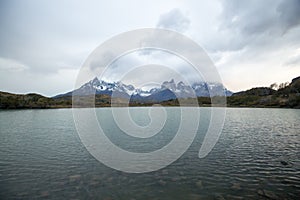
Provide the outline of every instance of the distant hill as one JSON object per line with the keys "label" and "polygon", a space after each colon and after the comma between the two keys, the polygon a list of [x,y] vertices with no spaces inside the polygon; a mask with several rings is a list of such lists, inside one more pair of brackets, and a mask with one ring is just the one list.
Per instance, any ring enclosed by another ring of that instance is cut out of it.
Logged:
{"label": "distant hill", "polygon": [[45,97],[41,95],[32,93],[30,94],[22,95],[24,94],[15,94],[4,92],[0,92],[0,108],[3,109],[15,109],[30,108],[34,109],[35,108],[56,108],[67,107],[71,107],[71,102],[70,100],[60,99],[56,99]]}
{"label": "distant hill", "polygon": [[256,87],[258,88],[253,88],[248,90],[235,93],[232,94],[232,96],[238,96],[247,95],[262,96],[266,96],[274,94],[276,91],[276,90],[266,87]]}
{"label": "distant hill", "polygon": [[235,93],[230,97],[227,98],[227,106],[250,107],[273,107],[296,108],[300,108],[300,77],[296,77],[298,78],[294,78],[290,84],[280,84],[278,91],[270,88],[264,87],[252,88],[252,89]]}

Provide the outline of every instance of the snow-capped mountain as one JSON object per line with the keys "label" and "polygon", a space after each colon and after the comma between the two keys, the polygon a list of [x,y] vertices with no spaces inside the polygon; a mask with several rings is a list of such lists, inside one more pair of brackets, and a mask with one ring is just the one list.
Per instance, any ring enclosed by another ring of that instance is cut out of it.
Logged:
{"label": "snow-capped mountain", "polygon": [[56,97],[72,96],[72,94],[77,95],[105,94],[113,97],[124,98],[129,98],[133,101],[155,101],[159,102],[179,98],[183,98],[194,97],[194,95],[201,97],[208,97],[211,92],[211,96],[221,95],[225,93],[226,96],[231,96],[232,92],[228,90],[220,83],[209,83],[201,82],[195,83],[191,86],[187,85],[181,81],[176,84],[174,80],[168,81],[163,82],[160,88],[153,88],[149,90],[143,90],[139,88],[136,88],[132,85],[127,85],[121,82],[116,82],[110,83],[102,80],[98,80],[98,78],[94,78],[94,79],[86,83],[79,88],[73,91],[63,94],[57,95]]}

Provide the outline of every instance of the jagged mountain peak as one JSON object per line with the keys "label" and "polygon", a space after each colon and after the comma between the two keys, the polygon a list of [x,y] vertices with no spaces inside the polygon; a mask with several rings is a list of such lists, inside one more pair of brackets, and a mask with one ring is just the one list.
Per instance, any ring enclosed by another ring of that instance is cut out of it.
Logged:
{"label": "jagged mountain peak", "polygon": [[210,83],[200,82],[192,84],[192,86],[186,84],[182,81],[180,81],[177,84],[173,78],[169,81],[164,81],[161,85],[161,87],[154,87],[148,90],[144,90],[140,88],[136,88],[132,85],[127,85],[120,81],[114,82],[107,82],[103,80],[99,80],[96,76],[95,78],[91,80],[79,88],[71,92],[57,96],[69,96],[73,94],[80,95],[102,94],[109,95],[115,97],[136,99],[139,100],[150,99],[154,101],[160,101],[173,99],[178,98],[186,98],[198,96],[211,96],[223,94],[230,96],[231,92],[227,90],[221,83]]}
{"label": "jagged mountain peak", "polygon": [[99,85],[100,83],[99,79],[96,77],[90,81],[88,82],[92,85]]}

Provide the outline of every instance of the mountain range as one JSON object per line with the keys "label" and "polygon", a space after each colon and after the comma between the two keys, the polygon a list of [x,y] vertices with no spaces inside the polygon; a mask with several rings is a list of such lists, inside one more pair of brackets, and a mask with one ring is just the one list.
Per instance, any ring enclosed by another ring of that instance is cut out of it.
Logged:
{"label": "mountain range", "polygon": [[194,83],[190,86],[181,81],[177,83],[173,79],[169,81],[164,81],[160,87],[154,87],[148,90],[144,90],[140,88],[136,88],[132,85],[127,85],[121,82],[106,82],[95,77],[94,79],[84,84],[79,88],[64,94],[59,94],[53,98],[58,98],[70,96],[75,95],[81,96],[92,95],[107,95],[114,98],[121,98],[130,99],[131,102],[160,102],[180,98],[204,97],[215,96],[220,96],[220,94],[224,94],[226,96],[231,96],[233,93],[225,88],[221,83],[212,83],[200,82]]}
{"label": "mountain range", "polygon": [[[130,98],[129,105],[126,103],[120,106],[151,106],[158,103],[164,106],[181,106],[179,100],[184,101],[184,106],[195,105],[189,103],[194,101],[194,98],[189,98],[190,92],[194,91],[196,93],[199,106],[211,106],[211,101],[214,97],[216,100],[221,97],[213,96],[221,91],[226,93],[227,103],[227,107],[261,107],[284,108],[300,108],[300,77],[296,77],[289,83],[273,84],[269,87],[258,87],[243,91],[238,92],[233,94],[220,84],[212,83],[195,83],[190,87],[181,82],[176,84],[173,80],[163,82],[160,87],[151,89],[146,91],[120,82],[114,83],[108,83],[104,81],[100,81],[96,78],[86,83],[77,89],[73,91],[53,97],[47,97],[37,94],[32,93],[28,94],[14,94],[0,91],[0,109],[31,109],[35,108],[39,109],[44,108],[71,108],[73,105],[72,98],[72,94],[79,95],[80,107],[89,107],[92,105],[88,103],[90,96],[95,94],[95,107],[112,107],[112,95],[118,103],[126,102],[123,98]],[[209,97],[208,92],[208,88],[210,89],[213,97]]]}

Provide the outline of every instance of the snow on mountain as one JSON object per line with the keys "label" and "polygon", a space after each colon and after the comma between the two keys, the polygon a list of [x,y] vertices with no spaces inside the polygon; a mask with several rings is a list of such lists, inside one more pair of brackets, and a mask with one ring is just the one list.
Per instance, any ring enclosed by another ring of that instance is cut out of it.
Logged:
{"label": "snow on mountain", "polygon": [[102,80],[98,80],[98,78],[94,78],[94,79],[86,83],[79,88],[73,91],[69,92],[65,94],[57,95],[56,97],[68,96],[75,95],[83,95],[104,94],[109,95],[114,97],[125,98],[129,98],[134,101],[148,100],[157,101],[163,101],[178,98],[183,98],[194,97],[195,95],[199,97],[202,96],[208,97],[209,95],[213,96],[225,94],[227,96],[231,96],[232,92],[228,91],[221,83],[209,83],[201,82],[195,83],[191,86],[187,85],[181,81],[176,84],[174,80],[166,81],[163,82],[160,88],[153,88],[149,90],[143,90],[139,88],[136,88],[132,85],[127,85],[121,82],[114,82],[110,83]]}

